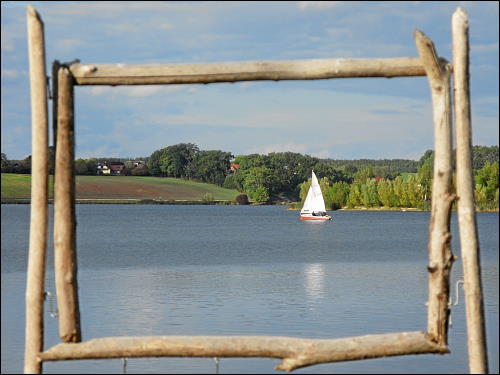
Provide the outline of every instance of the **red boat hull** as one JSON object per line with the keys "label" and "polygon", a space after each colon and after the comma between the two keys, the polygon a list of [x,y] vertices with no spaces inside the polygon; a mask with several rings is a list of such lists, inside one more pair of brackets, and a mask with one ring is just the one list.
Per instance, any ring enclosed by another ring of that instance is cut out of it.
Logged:
{"label": "red boat hull", "polygon": [[308,220],[319,221],[323,221],[332,220],[332,218],[328,216],[329,217],[320,217],[322,216],[314,217],[304,216],[300,216],[300,220]]}

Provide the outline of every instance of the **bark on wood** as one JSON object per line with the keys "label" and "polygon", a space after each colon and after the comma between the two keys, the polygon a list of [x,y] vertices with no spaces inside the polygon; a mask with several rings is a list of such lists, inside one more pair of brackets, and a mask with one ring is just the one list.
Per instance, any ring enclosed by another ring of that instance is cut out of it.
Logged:
{"label": "bark on wood", "polygon": [[36,358],[43,349],[44,319],[44,294],[48,215],[48,121],[44,31],[43,23],[39,14],[29,5],[27,9],[28,40],[31,98],[32,132],[32,170],[29,256],[27,274],[25,355],[24,373],[40,373],[42,369],[42,363]]}
{"label": "bark on wood", "polygon": [[390,334],[369,335],[357,337],[338,339],[307,339],[288,337],[264,336],[167,336],[145,337],[114,337],[95,339],[78,344],[60,344],[53,347],[41,354],[40,358],[45,361],[51,361],[73,359],[92,359],[134,357],[263,357],[280,358],[284,361],[275,369],[288,371],[307,366],[320,363],[355,360],[410,354],[448,353],[448,349],[430,340],[426,333],[416,331]]}
{"label": "bark on wood", "polygon": [[77,342],[81,340],[77,277],[76,248],[75,190],[74,163],[74,124],[73,101],[73,84],[71,75],[67,67],[60,67],[58,74],[58,121],[55,180],[54,219],[55,274],[59,316],[59,331],[61,339],[65,342]]}
{"label": "bark on wood", "polygon": [[290,80],[339,78],[356,77],[379,77],[424,76],[425,72],[419,57],[410,58],[362,59],[319,59],[288,61],[227,62],[223,63],[144,65],[106,64],[73,64],[70,69],[75,78],[77,85],[133,85],[156,84],[204,83],[266,80]]}
{"label": "bark on wood", "polygon": [[456,136],[457,141],[456,162],[456,170],[458,205],[458,217],[463,268],[467,323],[469,367],[471,373],[488,373],[487,352],[482,288],[481,281],[480,254],[475,211],[474,194],[474,184],[472,166],[472,146],[469,83],[469,59],[468,16],[459,7],[452,17],[453,54],[455,102]]}
{"label": "bark on wood", "polygon": [[448,302],[449,298],[449,277],[453,260],[451,249],[450,214],[453,201],[455,197],[451,190],[452,160],[452,128],[450,90],[450,70],[448,65],[438,57],[432,41],[418,29],[415,33],[416,44],[429,80],[431,90],[433,110],[435,149],[431,216],[429,228],[429,289],[428,316],[428,334],[441,345],[447,345],[447,336],[449,312]]}

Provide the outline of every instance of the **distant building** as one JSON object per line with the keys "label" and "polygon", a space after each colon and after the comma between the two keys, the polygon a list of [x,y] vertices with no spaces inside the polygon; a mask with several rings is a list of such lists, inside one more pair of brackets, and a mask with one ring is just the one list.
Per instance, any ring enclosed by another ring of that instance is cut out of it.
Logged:
{"label": "distant building", "polygon": [[111,170],[110,170],[109,166],[105,163],[97,163],[97,175],[110,175]]}
{"label": "distant building", "polygon": [[105,162],[106,163],[98,163],[97,166],[97,175],[121,175],[125,167],[124,163],[120,162],[113,162],[109,163]]}
{"label": "distant building", "polygon": [[120,162],[113,162],[112,164],[111,162],[109,167],[111,171],[111,175],[120,175],[123,171],[125,168],[125,167],[124,163]]}
{"label": "distant building", "polygon": [[239,168],[239,164],[231,163],[230,166],[229,173],[235,173]]}

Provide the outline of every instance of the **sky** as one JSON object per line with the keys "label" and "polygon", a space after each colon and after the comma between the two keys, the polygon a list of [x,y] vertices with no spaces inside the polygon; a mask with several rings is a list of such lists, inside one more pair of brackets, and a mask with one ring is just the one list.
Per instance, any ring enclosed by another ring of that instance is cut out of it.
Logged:
{"label": "sky", "polygon": [[[100,2],[1,1],[1,150],[10,159],[22,159],[31,153],[31,123],[27,47],[26,7],[29,3],[40,13],[45,25],[47,75],[53,60],[71,61],[77,58],[83,63],[183,63],[290,60],[328,58],[374,58],[419,56],[412,35],[416,28],[432,38],[439,56],[451,60],[451,16],[459,6],[469,15],[471,55],[471,88],[473,145],[499,145],[499,2],[416,1],[394,2],[319,1],[279,2]],[[425,151],[434,147],[430,90],[426,77],[405,78],[367,78],[302,81],[266,81],[194,85],[116,86],[76,86],[75,91],[76,158],[105,157],[134,158],[148,156],[157,149],[179,143],[195,143],[202,150],[220,150],[241,154],[293,151],[318,157],[335,159],[388,158],[419,159]]]}

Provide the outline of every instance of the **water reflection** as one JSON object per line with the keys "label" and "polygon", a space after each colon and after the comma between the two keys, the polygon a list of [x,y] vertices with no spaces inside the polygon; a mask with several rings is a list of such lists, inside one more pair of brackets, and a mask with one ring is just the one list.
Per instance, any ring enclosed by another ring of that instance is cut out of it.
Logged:
{"label": "water reflection", "polygon": [[305,286],[308,297],[312,300],[321,299],[324,295],[324,290],[325,272],[324,265],[320,263],[314,263],[312,264],[308,264],[305,266],[304,273],[306,277],[306,282]]}

